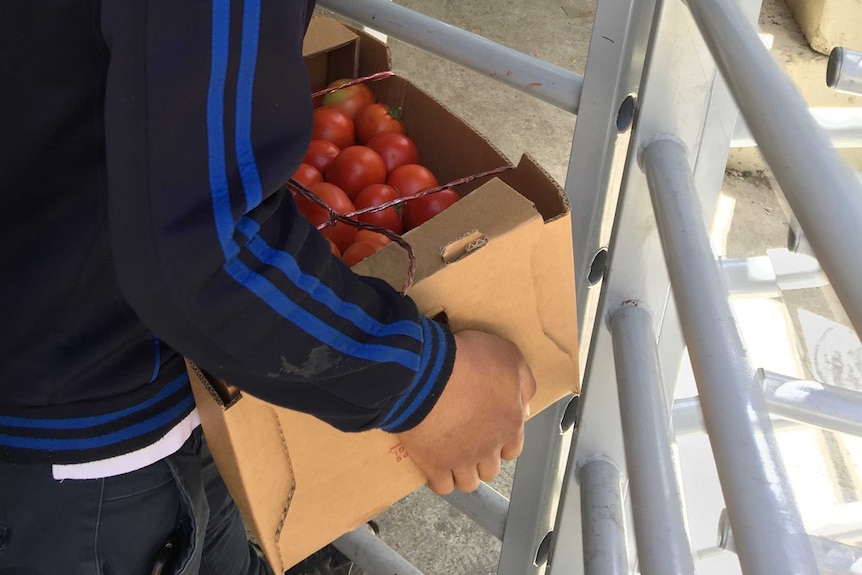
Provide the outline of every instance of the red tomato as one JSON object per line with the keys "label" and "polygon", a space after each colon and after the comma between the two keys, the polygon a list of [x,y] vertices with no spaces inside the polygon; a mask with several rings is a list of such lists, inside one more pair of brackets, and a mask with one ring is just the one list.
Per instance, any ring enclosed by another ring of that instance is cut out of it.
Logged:
{"label": "red tomato", "polygon": [[303,162],[312,166],[318,170],[321,174],[325,173],[326,169],[332,161],[341,152],[340,148],[331,142],[324,140],[319,140],[313,139],[310,143]]}
{"label": "red tomato", "polygon": [[383,234],[378,232],[366,229],[358,229],[354,243],[365,242],[375,242],[383,244],[381,245],[386,245],[392,242],[390,238]]}
{"label": "red tomato", "polygon": [[[398,192],[393,187],[383,184],[372,184],[362,189],[353,200],[357,210],[381,205],[385,203],[399,198]],[[367,213],[357,216],[358,220],[374,225],[387,228],[399,234],[405,231],[401,215],[396,207],[390,207],[380,211]]]}
{"label": "red tomato", "polygon": [[[353,119],[360,108],[376,102],[375,98],[371,90],[364,84],[358,84],[356,85],[334,91],[323,96],[322,104],[326,106],[332,106],[341,109]],[[337,87],[350,81],[350,79],[340,79],[329,84],[327,88]]]}
{"label": "red tomato", "polygon": [[323,177],[318,169],[306,163],[301,163],[299,167],[292,177],[293,179],[307,187],[315,183],[321,182],[323,181]]}
{"label": "red tomato", "polygon": [[396,189],[401,196],[410,196],[427,189],[434,188],[439,185],[433,174],[426,168],[418,164],[409,164],[396,168],[388,177],[386,183]]}
{"label": "red tomato", "polygon": [[364,188],[372,184],[383,184],[386,179],[386,170],[383,161],[376,152],[364,146],[352,146],[343,149],[326,170],[325,180],[338,186],[352,199]]}
{"label": "red tomato", "polygon": [[[343,191],[338,187],[326,181],[309,186],[309,189],[316,194],[330,207],[338,213],[347,213],[355,210],[354,205]],[[356,228],[347,224],[339,222],[331,226],[328,226],[320,230],[322,234],[333,242],[342,252],[355,240]],[[297,196],[296,200],[300,211],[315,227],[331,219],[328,211],[302,196]]]}
{"label": "red tomato", "polygon": [[313,124],[312,139],[320,139],[329,141],[333,143],[341,149],[351,146],[354,142],[355,138],[355,130],[353,121],[346,113],[339,109],[329,106],[324,106],[314,110],[313,119]]}
{"label": "red tomato", "polygon": [[398,167],[408,164],[418,164],[418,152],[414,142],[408,137],[403,134],[392,132],[377,135],[368,142],[367,146],[377,152],[383,160],[388,174]]}
{"label": "red tomato", "polygon": [[332,255],[336,257],[341,258],[341,253],[338,247],[337,246],[331,239],[327,238],[328,241],[330,245]]}
{"label": "red tomato", "polygon": [[341,259],[350,267],[372,255],[378,251],[383,247],[383,243],[363,241],[354,243],[345,250]]}
{"label": "red tomato", "polygon": [[379,134],[392,132],[404,134],[405,130],[403,124],[395,117],[396,115],[391,108],[381,103],[376,103],[365,106],[358,111],[355,117],[355,123],[356,135],[359,143],[364,144],[368,142],[375,136]]}
{"label": "red tomato", "polygon": [[448,188],[413,200],[406,203],[404,207],[404,219],[407,229],[412,229],[429,220],[459,200],[460,196],[452,188]]}

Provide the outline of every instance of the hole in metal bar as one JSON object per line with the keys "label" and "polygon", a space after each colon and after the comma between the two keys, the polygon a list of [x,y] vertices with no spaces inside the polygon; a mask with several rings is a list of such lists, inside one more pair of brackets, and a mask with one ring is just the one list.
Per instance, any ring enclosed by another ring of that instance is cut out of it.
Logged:
{"label": "hole in metal bar", "polygon": [[547,562],[550,554],[550,548],[552,540],[553,531],[549,531],[543,538],[537,549],[536,556],[534,562],[534,566],[541,566]]}
{"label": "hole in metal bar", "polygon": [[608,255],[608,249],[603,247],[595,255],[591,264],[588,276],[588,286],[592,287],[598,284],[603,278],[605,274]]}
{"label": "hole in metal bar", "polygon": [[565,433],[576,424],[578,417],[579,396],[575,395],[568,403],[560,422],[560,429],[561,433]]}
{"label": "hole in metal bar", "polygon": [[619,133],[622,133],[628,130],[631,126],[633,122],[636,109],[636,98],[633,94],[629,94],[623,101],[618,111],[616,125]]}

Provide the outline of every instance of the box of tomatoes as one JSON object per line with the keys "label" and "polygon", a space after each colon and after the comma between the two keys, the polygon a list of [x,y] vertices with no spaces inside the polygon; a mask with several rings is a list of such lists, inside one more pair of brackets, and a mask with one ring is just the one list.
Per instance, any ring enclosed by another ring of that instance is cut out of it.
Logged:
{"label": "box of tomatoes", "polygon": [[[530,410],[534,414],[578,390],[578,360],[574,271],[568,202],[557,184],[527,155],[514,167],[495,147],[439,103],[405,79],[395,76],[361,84],[360,95],[340,91],[327,94],[316,110],[314,138],[303,167],[293,176],[340,214],[350,214],[378,231],[362,230],[339,223],[321,230],[331,241],[333,253],[343,257],[356,273],[381,277],[400,290],[407,279],[408,257],[403,247],[389,239],[396,233],[412,247],[417,264],[408,292],[424,315],[446,321],[455,331],[470,328],[494,332],[519,344],[539,384]],[[358,527],[425,483],[424,477],[394,436],[379,430],[347,435],[308,415],[269,405],[205,374],[190,363],[194,393],[213,455],[246,521],[276,572],[280,573],[343,534]],[[310,75],[322,85],[389,71],[389,49],[373,37],[327,19],[313,19],[305,45]],[[401,210],[374,207],[461,179],[468,183],[408,201]],[[316,225],[331,219],[330,213],[302,196],[296,198],[304,214]],[[472,177],[507,165],[511,168],[493,176]]]}

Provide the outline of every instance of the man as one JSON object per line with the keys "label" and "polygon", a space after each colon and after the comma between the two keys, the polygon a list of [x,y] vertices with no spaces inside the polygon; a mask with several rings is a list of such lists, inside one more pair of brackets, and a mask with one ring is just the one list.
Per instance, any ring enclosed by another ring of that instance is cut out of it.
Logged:
{"label": "man", "polygon": [[378,428],[397,434],[436,491],[470,490],[498,473],[501,458],[514,459],[522,447],[524,415],[536,385],[519,351],[511,343],[483,332],[456,332],[418,315],[415,305],[379,280],[359,277],[330,255],[328,243],[302,218],[282,185],[300,163],[310,136],[311,101],[300,48],[314,0],[92,0],[6,0],[0,4],[0,207],[3,251],[0,302],[0,574],[125,573],[241,574],[269,572],[245,540],[243,526],[202,441],[182,355],[261,399],[310,413],[346,432]]}

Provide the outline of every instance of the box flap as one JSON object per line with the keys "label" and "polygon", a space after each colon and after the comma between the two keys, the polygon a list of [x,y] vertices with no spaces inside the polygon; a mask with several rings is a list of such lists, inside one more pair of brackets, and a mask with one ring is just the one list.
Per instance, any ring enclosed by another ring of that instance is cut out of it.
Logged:
{"label": "box flap", "polygon": [[315,17],[311,21],[303,41],[303,58],[307,58],[331,51],[358,40],[359,36],[350,29],[330,18],[320,17]]}
{"label": "box flap", "polygon": [[[403,237],[412,247],[417,260],[415,285],[448,266],[457,266],[462,258],[447,257],[446,247],[474,232],[483,236],[486,243],[493,243],[503,235],[512,233],[523,225],[535,220],[534,225],[540,225],[541,219],[531,202],[499,179],[495,178],[452,205],[446,211],[419,227],[406,233]],[[393,243],[352,267],[357,274],[374,276],[383,279],[398,289],[404,284],[409,261],[405,250]]]}

